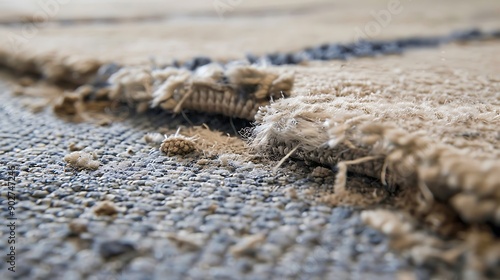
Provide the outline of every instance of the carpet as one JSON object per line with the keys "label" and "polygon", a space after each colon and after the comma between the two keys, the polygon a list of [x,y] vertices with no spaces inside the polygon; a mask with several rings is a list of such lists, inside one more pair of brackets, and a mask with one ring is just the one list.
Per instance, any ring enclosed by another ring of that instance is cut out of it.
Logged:
{"label": "carpet", "polygon": [[500,95],[498,21],[500,6],[490,2],[444,1],[430,5],[431,1],[361,1],[354,3],[343,1],[229,1],[166,3],[147,1],[138,5],[127,1],[114,10],[117,1],[75,1],[2,1],[0,65],[6,71],[1,79],[2,119],[2,216],[13,226],[3,228],[0,246],[6,257],[1,266],[2,279],[81,279],[368,279],[498,278],[500,209],[499,116]]}

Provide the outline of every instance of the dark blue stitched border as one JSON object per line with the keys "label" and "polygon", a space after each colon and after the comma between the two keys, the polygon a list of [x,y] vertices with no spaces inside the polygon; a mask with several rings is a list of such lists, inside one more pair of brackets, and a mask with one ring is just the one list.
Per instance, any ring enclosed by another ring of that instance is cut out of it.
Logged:
{"label": "dark blue stitched border", "polygon": [[[492,39],[500,39],[500,30],[489,32],[484,32],[476,28],[468,30],[456,31],[444,36],[416,37],[410,37],[401,39],[385,40],[362,40],[357,42],[345,44],[338,43],[324,44],[313,47],[308,47],[300,51],[287,53],[276,52],[261,56],[250,54],[246,56],[248,62],[253,63],[265,62],[271,65],[293,65],[312,60],[344,60],[352,58],[400,54],[408,50],[419,48],[433,48],[447,43],[476,41]],[[211,63],[213,60],[207,57],[201,56],[187,61],[182,64],[178,62],[174,62],[173,66],[194,70],[201,66]]]}

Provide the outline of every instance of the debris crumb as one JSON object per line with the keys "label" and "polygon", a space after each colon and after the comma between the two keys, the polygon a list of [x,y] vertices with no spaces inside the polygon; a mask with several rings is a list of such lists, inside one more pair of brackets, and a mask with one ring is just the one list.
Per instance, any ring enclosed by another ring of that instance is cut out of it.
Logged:
{"label": "debris crumb", "polygon": [[83,169],[90,169],[94,170],[96,169],[100,166],[100,162],[96,160],[95,159],[95,155],[90,154],[82,151],[75,151],[65,156],[64,159],[67,162],[72,166],[76,168]]}
{"label": "debris crumb", "polygon": [[146,143],[151,144],[158,144],[162,143],[165,138],[162,134],[158,133],[147,133],[143,138]]}
{"label": "debris crumb", "polygon": [[222,154],[218,156],[218,160],[221,165],[227,167],[239,162],[243,162],[245,158],[241,155],[237,154]]}
{"label": "debris crumb", "polygon": [[75,152],[73,151],[79,151],[83,150],[83,147],[77,145],[77,144],[73,142],[69,144],[68,147],[69,151]]}
{"label": "debris crumb", "polygon": [[264,234],[257,234],[249,236],[248,236],[242,239],[241,241],[234,245],[229,249],[232,254],[236,256],[240,256],[253,253],[257,247],[265,241],[266,237]]}
{"label": "debris crumb", "polygon": [[167,236],[167,238],[173,242],[179,247],[188,250],[196,250],[202,247],[204,243],[204,241],[206,237],[204,234],[198,233],[190,233],[183,231],[181,231],[176,234],[172,233]]}
{"label": "debris crumb", "polygon": [[94,213],[99,216],[104,216],[102,215],[108,216],[112,216],[118,213],[119,211],[118,207],[112,202],[108,201],[106,201],[99,203],[94,209]]}
{"label": "debris crumb", "polygon": [[207,211],[209,215],[214,214],[218,207],[216,204],[212,204],[208,207]]}
{"label": "debris crumb", "polygon": [[291,199],[297,199],[298,197],[298,195],[296,189],[294,187],[290,187],[286,189],[285,190],[286,196]]}
{"label": "debris crumb", "polygon": [[88,228],[87,227],[87,222],[84,220],[79,219],[75,219],[69,223],[69,229],[72,234],[79,235],[79,234],[87,232]]}
{"label": "debris crumb", "polygon": [[210,161],[207,159],[201,159],[197,161],[197,164],[200,165],[207,165]]}

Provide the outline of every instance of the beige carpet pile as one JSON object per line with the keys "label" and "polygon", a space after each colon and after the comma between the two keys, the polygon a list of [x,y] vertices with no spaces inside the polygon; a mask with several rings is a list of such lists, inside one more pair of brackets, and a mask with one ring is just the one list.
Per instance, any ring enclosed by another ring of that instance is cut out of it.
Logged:
{"label": "beige carpet pile", "polygon": [[[498,55],[499,43],[481,44],[481,45],[451,46],[440,51],[428,50],[407,54],[403,57],[353,61],[345,65],[339,62],[311,66],[305,70],[298,66],[295,84],[297,90],[290,98],[282,99],[260,110],[256,117],[257,123],[252,144],[257,152],[307,160],[339,168],[333,195],[323,198],[326,203],[361,205],[365,207],[378,207],[387,198],[374,191],[362,194],[358,185],[350,185],[346,171],[379,179],[381,188],[397,193],[389,208],[403,210],[432,232],[464,241],[467,245],[453,245],[436,256],[436,249],[443,245],[427,245],[433,238],[414,237],[409,233],[414,231],[398,225],[394,220],[397,216],[388,212],[366,212],[365,217],[368,223],[403,240],[396,244],[410,251],[413,260],[438,258],[453,263],[463,254],[480,254],[481,265],[496,269],[499,258],[499,242],[490,240],[493,236],[487,224],[500,226],[500,163],[499,159],[500,97],[500,82],[498,75],[498,61],[489,59]],[[478,252],[478,234],[483,246],[488,245]],[[415,250],[428,247],[429,250]]]}

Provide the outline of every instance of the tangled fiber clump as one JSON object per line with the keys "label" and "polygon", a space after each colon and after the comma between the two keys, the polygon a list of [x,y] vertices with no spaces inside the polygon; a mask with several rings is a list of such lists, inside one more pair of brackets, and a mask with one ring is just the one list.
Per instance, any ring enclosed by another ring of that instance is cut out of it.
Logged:
{"label": "tangled fiber clump", "polygon": [[179,114],[182,110],[190,110],[209,113],[220,114],[227,116],[252,120],[260,106],[267,105],[269,101],[289,96],[293,83],[293,77],[292,73],[278,74],[259,67],[236,63],[224,66],[214,63],[201,66],[193,72],[188,70],[171,67],[153,70],[139,67],[127,67],[121,69],[110,77],[109,99],[125,102],[137,108],[138,111],[145,111],[148,107],[165,109]]}
{"label": "tangled fiber clump", "polygon": [[161,145],[159,149],[168,156],[181,155],[186,155],[195,151],[196,151],[196,146],[194,137],[187,137],[179,134],[179,129],[175,135],[166,136]]}
{"label": "tangled fiber clump", "polygon": [[[425,233],[412,233],[418,230],[405,222],[394,224],[394,213],[364,214],[365,221],[403,243],[410,242],[411,246],[402,246],[398,249],[410,250],[412,258],[420,264],[437,258],[449,263],[466,254],[471,260],[483,259],[486,264],[481,267],[481,271],[496,271],[495,264],[500,258],[500,251],[477,251],[478,236],[486,236],[493,248],[500,246],[491,232],[500,227],[500,163],[493,159],[477,159],[468,157],[453,147],[435,142],[418,133],[410,133],[390,123],[388,119],[375,122],[369,114],[360,114],[342,98],[326,95],[300,96],[279,100],[257,112],[252,148],[262,154],[273,154],[279,157],[290,157],[338,168],[333,195],[322,200],[336,204],[340,201],[362,206],[373,204],[373,197],[347,191],[347,171],[380,180],[382,186],[398,195],[393,205],[397,210],[403,210],[426,223],[436,232],[456,236],[460,232],[465,241],[464,250],[451,250],[443,243]],[[414,240],[403,239],[410,232]],[[378,104],[364,104],[367,109]],[[475,228],[480,225],[481,230],[476,233]],[[413,247],[418,243],[425,247]],[[467,225],[464,232],[462,221]],[[476,253],[467,253],[469,249]]]}

